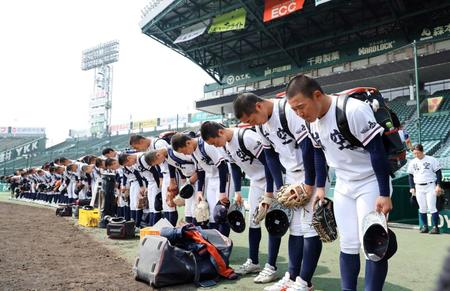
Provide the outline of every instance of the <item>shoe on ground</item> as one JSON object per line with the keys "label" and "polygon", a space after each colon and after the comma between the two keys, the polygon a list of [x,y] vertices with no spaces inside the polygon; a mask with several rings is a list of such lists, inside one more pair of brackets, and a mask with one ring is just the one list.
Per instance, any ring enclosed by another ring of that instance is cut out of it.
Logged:
{"label": "shoe on ground", "polygon": [[436,226],[434,226],[429,233],[432,234],[440,234],[440,231],[438,227]]}
{"label": "shoe on ground", "polygon": [[267,283],[275,281],[277,279],[278,279],[276,272],[276,269],[272,266],[266,263],[264,269],[255,277],[254,282],[257,283]]}
{"label": "shoe on ground", "polygon": [[422,226],[420,229],[420,233],[428,233],[429,230],[427,226]]}
{"label": "shoe on ground", "polygon": [[290,274],[287,272],[286,272],[283,278],[282,277],[279,281],[272,285],[264,288],[265,291],[284,291],[291,287],[294,283],[294,281],[290,279]]}
{"label": "shoe on ground", "polygon": [[259,273],[261,270],[261,268],[259,264],[253,264],[252,260],[251,259],[247,259],[247,261],[242,265],[238,267],[235,271],[236,274],[242,275],[254,273]]}
{"label": "shoe on ground", "polygon": [[298,276],[297,275],[295,282],[290,286],[292,287],[287,288],[287,291],[312,291],[314,290],[314,286],[308,287],[308,283],[302,279]]}

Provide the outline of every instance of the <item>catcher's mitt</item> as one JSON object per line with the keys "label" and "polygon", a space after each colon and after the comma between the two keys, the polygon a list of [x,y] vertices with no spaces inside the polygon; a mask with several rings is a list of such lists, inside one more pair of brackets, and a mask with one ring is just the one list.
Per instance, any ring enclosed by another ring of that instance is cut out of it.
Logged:
{"label": "catcher's mitt", "polygon": [[305,206],[309,202],[311,197],[305,189],[303,184],[298,185],[286,185],[281,187],[277,192],[277,201],[282,205],[287,208],[297,208]]}
{"label": "catcher's mitt", "polygon": [[255,211],[253,215],[253,223],[257,225],[260,224],[261,221],[265,219],[267,213],[272,203],[275,199],[264,195],[265,196],[261,196],[259,204]]}
{"label": "catcher's mitt", "polygon": [[316,201],[314,207],[314,211],[312,220],[312,224],[319,236],[322,242],[330,242],[334,241],[338,237],[336,221],[335,220],[333,208],[333,203],[331,199],[325,198],[323,202],[319,200]]}

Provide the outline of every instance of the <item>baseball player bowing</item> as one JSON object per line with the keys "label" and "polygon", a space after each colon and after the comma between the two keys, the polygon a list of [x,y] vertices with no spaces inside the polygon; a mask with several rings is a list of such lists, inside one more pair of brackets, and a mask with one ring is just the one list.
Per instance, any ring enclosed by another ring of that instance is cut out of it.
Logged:
{"label": "baseball player bowing", "polygon": [[[348,125],[351,132],[362,144],[363,148],[351,146],[338,130],[336,119],[336,98],[325,94],[318,83],[314,80],[304,75],[299,75],[290,80],[287,88],[286,95],[290,106],[299,116],[309,123],[310,129],[310,137],[314,146],[322,150],[329,166],[335,168],[336,174],[336,184],[334,194],[334,208],[337,225],[340,237],[340,260],[341,286],[342,290],[357,290],[357,279],[360,269],[359,251],[362,243],[361,224],[366,214],[374,210],[387,214],[392,208],[390,193],[389,166],[382,141],[381,134],[384,130],[375,120],[372,109],[368,104],[352,98],[348,99],[346,110]],[[388,270],[388,264],[387,259],[376,262],[366,259],[365,290],[382,290]],[[324,199],[324,191],[316,191],[319,199]],[[306,163],[304,168],[313,167],[312,163]]]}
{"label": "baseball player bowing", "polygon": [[202,200],[206,198],[209,208],[210,217],[209,220],[209,227],[219,230],[223,235],[228,236],[230,232],[230,227],[227,222],[221,223],[216,223],[214,218],[213,211],[216,205],[219,201],[223,202],[228,201],[228,179],[229,173],[227,163],[224,157],[225,153],[214,147],[204,142],[203,138],[193,138],[187,134],[177,133],[171,139],[172,148],[179,153],[186,155],[191,155],[199,170],[197,171],[198,177],[198,188],[197,199]]}
{"label": "baseball player bowing", "polygon": [[[174,186],[175,177],[171,178],[171,174],[169,171],[169,167],[168,162],[164,161],[158,165],[162,176],[161,186],[162,204],[162,209],[164,217],[170,221],[175,221],[175,225],[178,218],[178,214],[176,209],[173,205],[169,206],[167,203],[167,196],[168,188],[172,190],[176,185]],[[135,135],[130,138],[130,145],[136,150],[146,152],[152,150],[162,149],[166,149],[169,145],[164,139],[158,138],[145,138],[139,135]]]}
{"label": "baseball player bowing", "polygon": [[410,192],[416,196],[419,207],[420,218],[422,223],[422,226],[420,230],[421,233],[428,233],[427,210],[431,212],[433,227],[429,234],[439,234],[440,232],[438,227],[439,223],[439,218],[438,211],[436,207],[436,196],[442,194],[441,182],[442,184],[442,176],[441,167],[438,160],[435,158],[424,154],[423,146],[421,144],[417,144],[413,149],[415,157],[408,165],[409,182],[410,186]]}
{"label": "baseball player bowing", "polygon": [[[145,153],[145,161],[150,165],[155,166],[167,162],[169,165],[170,180],[169,189],[176,189],[170,194],[172,197],[162,197],[165,199],[170,201],[175,193],[177,188],[176,169],[180,171],[182,175],[182,180],[189,179],[189,183],[194,184],[197,180],[197,168],[190,155],[184,155],[175,151],[170,147],[166,148],[162,148]],[[191,198],[185,199],[185,218],[187,223],[193,223],[193,220],[196,203],[195,202],[195,194]],[[175,226],[177,221],[178,215],[175,217],[171,216],[169,211],[169,216],[168,220]],[[176,211],[171,213],[177,214]]]}
{"label": "baseball player bowing", "polygon": [[254,131],[250,129],[226,128],[217,122],[207,121],[201,125],[201,137],[209,144],[219,148],[224,148],[231,164],[231,168],[235,189],[235,202],[242,204],[242,198],[240,193],[241,187],[242,174],[241,170],[245,172],[250,181],[249,202],[250,206],[249,217],[250,222],[249,235],[248,239],[249,243],[249,257],[247,261],[235,271],[240,274],[260,272],[259,257],[259,247],[261,239],[261,228],[259,223],[255,224],[253,217],[261,197],[266,191],[267,195],[272,195],[273,191],[273,179],[265,159],[264,148],[261,141],[261,137]]}
{"label": "baseball player bowing", "polygon": [[[150,209],[149,220],[145,222],[151,224],[149,225],[154,225],[160,217],[157,215],[161,213],[155,211],[154,207],[154,203],[156,195],[159,191],[160,174],[155,167],[152,167],[145,163],[142,153],[130,154],[123,153],[119,155],[119,163],[124,166],[128,167],[133,170],[133,174],[135,169],[143,179],[143,184],[139,186],[139,197],[147,196],[149,208]],[[135,221],[137,226],[141,224],[141,220],[144,212],[144,208],[138,207],[136,210],[136,217]],[[132,189],[130,189],[130,207],[132,203],[133,204],[131,196]]]}
{"label": "baseball player bowing", "polygon": [[[278,153],[279,161],[286,170],[285,184],[298,184],[306,182],[310,184],[309,190],[311,195],[315,180],[305,181],[305,174],[303,167],[302,147],[308,143],[306,127],[304,121],[295,114],[290,107],[286,105],[286,100],[275,99],[271,100],[265,100],[251,93],[245,93],[237,97],[234,103],[235,116],[242,122],[256,126],[257,131],[260,135],[264,147],[268,148],[272,147]],[[274,285],[265,288],[265,290],[279,290],[298,285],[297,276],[303,285],[312,286],[311,280],[318,263],[322,248],[322,243],[311,223],[312,219],[312,201],[304,207],[294,209],[294,214],[290,226],[290,234],[288,244],[289,263],[288,271],[282,279]],[[276,278],[276,269],[275,265],[281,239],[269,236],[269,254],[276,254],[273,258],[269,256],[269,262],[259,276],[255,278],[255,282],[270,282]],[[267,150],[266,158],[278,189],[282,185],[277,177],[281,177],[281,171],[274,161],[277,159],[273,152]]]}

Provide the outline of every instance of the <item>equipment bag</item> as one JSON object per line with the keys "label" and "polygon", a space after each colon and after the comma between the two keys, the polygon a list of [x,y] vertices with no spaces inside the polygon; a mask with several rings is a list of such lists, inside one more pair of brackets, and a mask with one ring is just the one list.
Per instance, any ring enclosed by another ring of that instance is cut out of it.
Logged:
{"label": "equipment bag", "polygon": [[[157,288],[174,285],[190,283],[197,283],[201,281],[216,279],[219,275],[216,262],[207,250],[206,246],[191,239],[192,232],[185,232],[180,228],[163,228],[161,232],[170,232],[169,237],[157,236],[145,236],[140,243],[139,253],[133,268],[135,279],[149,283],[152,287]],[[215,230],[201,230],[201,236],[214,246],[227,266],[232,247],[232,241]],[[194,232],[198,232],[197,228]]]}
{"label": "equipment bag", "polygon": [[369,104],[374,112],[375,118],[378,124],[382,126],[384,130],[382,137],[385,150],[390,166],[390,174],[392,175],[399,169],[406,164],[406,146],[400,137],[399,131],[400,127],[400,123],[397,116],[386,104],[381,94],[377,89],[368,87],[358,87],[337,94],[336,111],[336,119],[339,131],[350,144],[358,147],[362,147],[361,143],[350,131],[346,113],[346,105],[349,98],[354,98]]}
{"label": "equipment bag", "polygon": [[119,217],[117,218],[111,218],[108,223],[106,227],[108,237],[112,239],[125,239],[134,238],[135,234],[135,222],[133,221],[126,221],[123,217]]}
{"label": "equipment bag", "polygon": [[68,217],[72,216],[72,206],[70,205],[60,205],[56,210],[56,215],[59,216],[64,217]]}

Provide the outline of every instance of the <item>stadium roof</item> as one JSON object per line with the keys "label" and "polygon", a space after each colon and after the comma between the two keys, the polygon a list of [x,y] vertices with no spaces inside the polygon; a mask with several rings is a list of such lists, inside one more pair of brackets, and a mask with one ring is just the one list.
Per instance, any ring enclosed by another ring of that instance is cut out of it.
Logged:
{"label": "stadium roof", "polygon": [[[251,69],[287,62],[300,68],[305,62],[305,58],[313,52],[330,51],[334,48],[356,43],[365,43],[391,35],[398,35],[407,43],[412,42],[415,36],[420,34],[420,27],[433,26],[439,23],[444,24],[449,19],[450,1],[434,0],[393,0],[359,0],[355,1],[333,0],[318,6],[311,0],[306,0],[303,9],[265,23],[263,19],[265,1],[259,0],[167,0],[155,2],[144,14],[141,24],[143,33],[183,55],[197,64],[219,83],[223,83],[227,75]],[[233,12],[242,8],[245,12],[245,28],[217,33],[205,32],[188,41],[174,43],[179,36],[189,37],[187,33],[206,28],[214,17]]]}

